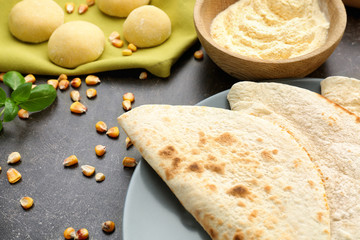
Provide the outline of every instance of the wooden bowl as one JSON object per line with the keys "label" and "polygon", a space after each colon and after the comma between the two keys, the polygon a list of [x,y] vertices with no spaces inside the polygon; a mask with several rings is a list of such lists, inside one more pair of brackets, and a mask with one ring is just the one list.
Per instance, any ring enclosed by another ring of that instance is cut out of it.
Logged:
{"label": "wooden bowl", "polygon": [[318,68],[332,53],[342,38],[346,25],[347,16],[345,8],[342,0],[323,0],[328,7],[328,11],[330,20],[330,26],[326,43],[313,51],[307,54],[295,58],[276,60],[269,60],[259,59],[238,54],[230,51],[216,44],[210,35],[210,25],[217,14],[224,10],[229,6],[238,0],[196,0],[194,11],[194,22],[198,37],[208,56],[223,70],[232,76],[244,80],[278,79],[279,78],[300,78],[309,74]]}

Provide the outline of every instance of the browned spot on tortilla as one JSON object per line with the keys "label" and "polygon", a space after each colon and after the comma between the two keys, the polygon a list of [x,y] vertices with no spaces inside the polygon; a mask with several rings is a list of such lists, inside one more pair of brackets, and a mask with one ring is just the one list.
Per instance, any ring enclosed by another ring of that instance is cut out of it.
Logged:
{"label": "browned spot on tortilla", "polygon": [[168,146],[167,146],[158,152],[159,156],[160,156],[167,159],[175,157],[175,156],[177,153],[176,149],[172,146],[170,145]]}
{"label": "browned spot on tortilla", "polygon": [[272,187],[268,185],[264,187],[265,192],[269,194],[271,191],[271,189]]}
{"label": "browned spot on tortilla", "polygon": [[246,151],[244,152],[237,152],[237,155],[240,157],[245,157],[251,154],[249,153],[251,152]]}
{"label": "browned spot on tortilla", "polygon": [[210,154],[208,156],[208,160],[212,161],[216,161],[218,159],[216,157]]}
{"label": "browned spot on tortilla", "polygon": [[296,159],[292,162],[294,162],[294,167],[297,168],[298,168],[301,163],[301,159]]}
{"label": "browned spot on tortilla", "polygon": [[264,139],[260,138],[255,139],[259,142],[263,142],[263,140]]}
{"label": "browned spot on tortilla", "polygon": [[273,149],[275,150],[272,150],[272,152],[274,155],[278,154],[278,150],[277,149]]}
{"label": "browned spot on tortilla", "polygon": [[172,165],[173,169],[174,169],[178,168],[181,161],[181,159],[177,157],[176,157],[172,159]]}
{"label": "browned spot on tortilla", "polygon": [[210,164],[206,164],[205,167],[206,169],[219,174],[224,174],[225,172],[225,163],[220,164],[208,163]]}
{"label": "browned spot on tortilla", "polygon": [[267,151],[268,150],[263,150],[261,153],[261,157],[266,161],[273,161],[275,160],[271,152]]}
{"label": "browned spot on tortilla", "polygon": [[227,191],[226,193],[235,197],[240,197],[244,198],[248,196],[250,193],[250,192],[245,186],[241,185],[237,185]]}
{"label": "browned spot on tortilla", "polygon": [[243,232],[240,230],[236,230],[236,232],[233,238],[233,240],[245,240],[245,238]]}
{"label": "browned spot on tortilla", "polygon": [[216,185],[212,184],[207,184],[209,185],[205,185],[213,192],[217,192],[217,188]]}
{"label": "browned spot on tortilla", "polygon": [[165,169],[165,176],[167,180],[170,180],[174,178],[174,176],[173,171],[169,169]]}
{"label": "browned spot on tortilla", "polygon": [[199,144],[198,144],[200,147],[206,144],[207,141],[205,137],[205,133],[201,131],[197,134],[199,134]]}
{"label": "browned spot on tortilla", "polygon": [[283,189],[286,191],[288,191],[292,190],[292,186],[287,186]]}
{"label": "browned spot on tortilla", "polygon": [[198,155],[202,152],[198,149],[192,149],[191,152],[192,155]]}
{"label": "browned spot on tortilla", "polygon": [[280,205],[281,203],[281,202],[277,196],[272,196],[268,198],[276,204],[276,205]]}
{"label": "browned spot on tortilla", "polygon": [[249,222],[250,221],[253,221],[255,217],[256,218],[258,215],[258,210],[253,210],[248,217]]}
{"label": "browned spot on tortilla", "polygon": [[318,212],[317,215],[317,219],[320,223],[322,220],[323,213],[322,212]]}
{"label": "browned spot on tortilla", "polygon": [[140,154],[141,153],[143,152],[143,148],[141,146],[139,149]]}
{"label": "browned spot on tortilla", "polygon": [[146,146],[148,146],[152,143],[151,142],[149,139],[146,144]]}
{"label": "browned spot on tortilla", "polygon": [[162,120],[166,122],[171,122],[170,118],[168,117],[163,117]]}
{"label": "browned spot on tortilla", "polygon": [[193,172],[202,173],[204,171],[203,167],[199,164],[195,162],[191,164],[190,164],[187,169]]}
{"label": "browned spot on tortilla", "polygon": [[238,200],[237,205],[241,207],[246,207],[245,203],[241,202],[243,201],[239,201]]}
{"label": "browned spot on tortilla", "polygon": [[215,138],[215,141],[223,145],[229,146],[236,142],[236,138],[230,133],[226,132],[226,133],[221,134],[219,137]]}
{"label": "browned spot on tortilla", "polygon": [[218,234],[217,231],[212,228],[210,228],[209,231],[210,236],[214,239],[217,239]]}
{"label": "browned spot on tortilla", "polygon": [[308,180],[308,182],[311,188],[312,187],[313,188],[315,184],[314,183],[312,180]]}

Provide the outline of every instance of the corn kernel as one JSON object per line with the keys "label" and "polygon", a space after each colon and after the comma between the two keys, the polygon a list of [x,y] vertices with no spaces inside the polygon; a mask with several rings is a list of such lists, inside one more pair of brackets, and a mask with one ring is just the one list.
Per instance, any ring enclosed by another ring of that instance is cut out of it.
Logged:
{"label": "corn kernel", "polygon": [[0,81],[3,82],[3,77],[5,74],[5,72],[1,72],[0,75]]}
{"label": "corn kernel", "polygon": [[88,5],[86,4],[80,4],[78,8],[78,12],[80,15],[85,13],[88,9]]}
{"label": "corn kernel", "polygon": [[58,86],[58,80],[55,79],[51,79],[46,82],[50,85],[52,85],[56,90]]}
{"label": "corn kernel", "polygon": [[70,107],[71,112],[81,114],[86,112],[87,111],[87,107],[82,104],[83,103],[78,102],[74,102]]}
{"label": "corn kernel", "polygon": [[77,88],[81,86],[81,79],[79,78],[74,78],[70,83],[72,87]]}
{"label": "corn kernel", "polygon": [[102,173],[98,173],[95,175],[95,179],[97,182],[101,182],[105,180],[105,175]]}
{"label": "corn kernel", "polygon": [[122,51],[122,55],[125,56],[131,56],[132,55],[132,51],[129,49],[125,49]]}
{"label": "corn kernel", "polygon": [[34,89],[37,85],[36,84],[32,84],[32,89]]}
{"label": "corn kernel", "polygon": [[72,101],[76,102],[80,101],[81,98],[80,93],[79,91],[75,90],[74,90],[70,92],[70,96],[72,100]]}
{"label": "corn kernel", "polygon": [[28,119],[29,117],[29,112],[28,111],[24,109],[20,109],[18,112],[18,117],[22,119]]}
{"label": "corn kernel", "polygon": [[135,158],[128,157],[124,157],[122,162],[124,167],[135,167],[137,164],[136,160],[135,159]]}
{"label": "corn kernel", "polygon": [[8,168],[7,175],[7,176],[9,183],[13,183],[12,184],[17,182],[21,179],[21,175],[16,169],[12,168],[10,168],[9,170]]}
{"label": "corn kernel", "polygon": [[86,84],[89,85],[95,85],[101,82],[99,78],[100,77],[98,77],[94,75],[88,75],[85,80]]}
{"label": "corn kernel", "polygon": [[106,146],[100,145],[96,145],[95,148],[95,152],[97,156],[103,156],[106,152]]}
{"label": "corn kernel", "polygon": [[86,0],[87,5],[89,6],[93,6],[95,4],[95,0]]}
{"label": "corn kernel", "polygon": [[64,234],[64,238],[67,239],[74,239],[76,237],[75,230],[74,228],[70,227],[66,229],[65,228]]}
{"label": "corn kernel", "polygon": [[202,50],[198,50],[194,52],[194,58],[198,60],[204,59],[203,58],[203,51]]}
{"label": "corn kernel", "polygon": [[130,43],[129,43],[127,47],[129,49],[133,52],[136,52],[137,50],[137,48],[134,44]]}
{"label": "corn kernel", "polygon": [[13,164],[19,162],[21,160],[21,156],[19,152],[12,152],[8,157],[7,163],[9,164]]}
{"label": "corn kernel", "polygon": [[22,207],[26,210],[32,207],[33,206],[33,202],[34,202],[32,198],[30,197],[24,197],[20,199],[20,203]]}
{"label": "corn kernel", "polygon": [[71,14],[74,10],[75,8],[75,4],[72,2],[67,2],[65,5],[65,9],[67,13]]}
{"label": "corn kernel", "polygon": [[76,233],[76,235],[75,239],[82,240],[88,239],[89,235],[88,230],[84,228],[79,229]]}
{"label": "corn kernel", "polygon": [[68,76],[65,74],[60,74],[57,80],[61,81],[62,80],[68,80]]}
{"label": "corn kernel", "polygon": [[112,221],[107,221],[103,223],[102,224],[102,230],[105,232],[110,233],[114,231],[115,229],[115,223]]}
{"label": "corn kernel", "polygon": [[91,89],[87,89],[86,94],[88,98],[93,98],[97,96],[97,92],[96,89],[90,88]]}
{"label": "corn kernel", "polygon": [[113,127],[109,129],[106,133],[109,137],[113,138],[117,138],[119,135],[119,131],[118,127]]}
{"label": "corn kernel", "polygon": [[130,92],[126,92],[128,93],[123,94],[123,100],[129,100],[130,102],[134,102],[135,98],[134,94]]}
{"label": "corn kernel", "polygon": [[122,40],[118,39],[113,39],[111,42],[111,43],[114,47],[121,48],[123,46],[124,42]]}
{"label": "corn kernel", "polygon": [[0,173],[2,169],[0,165]]}
{"label": "corn kernel", "polygon": [[33,74],[29,74],[24,77],[25,81],[25,82],[29,83],[28,82],[34,83],[36,80],[35,76]]}
{"label": "corn kernel", "polygon": [[128,137],[126,137],[125,144],[126,142],[126,147],[127,149],[133,145],[133,144],[130,138]]}
{"label": "corn kernel", "polygon": [[88,165],[83,165],[81,166],[82,172],[85,176],[89,177],[93,175],[95,171],[95,167]]}
{"label": "corn kernel", "polygon": [[66,90],[67,89],[69,85],[69,81],[65,79],[61,80],[60,79],[59,85],[59,89],[62,90]]}
{"label": "corn kernel", "polygon": [[101,133],[105,132],[107,131],[107,127],[106,123],[102,121],[98,121],[95,126],[97,131]]}
{"label": "corn kernel", "polygon": [[131,110],[131,101],[129,100],[125,100],[122,102],[122,106],[125,111],[127,111]]}
{"label": "corn kernel", "polygon": [[139,79],[142,80],[147,79],[148,75],[147,72],[143,71],[145,72],[141,72],[139,76]]}
{"label": "corn kernel", "polygon": [[72,155],[70,156],[65,159],[64,160],[63,165],[66,167],[72,166],[78,163],[78,158],[74,155]]}
{"label": "corn kernel", "polygon": [[109,41],[111,42],[115,39],[119,39],[120,40],[121,39],[120,35],[117,31],[113,31],[109,36]]}

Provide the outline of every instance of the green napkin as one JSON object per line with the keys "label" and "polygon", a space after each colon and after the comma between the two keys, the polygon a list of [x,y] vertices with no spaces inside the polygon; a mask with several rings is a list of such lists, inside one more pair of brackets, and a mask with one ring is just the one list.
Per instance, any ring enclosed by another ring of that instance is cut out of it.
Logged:
{"label": "green napkin", "polygon": [[122,50],[126,47],[127,43],[121,48],[115,48],[108,40],[108,36],[114,31],[118,31],[122,36],[122,26],[125,19],[112,17],[105,15],[98,9],[96,5],[89,7],[88,11],[80,16],[77,12],[77,8],[80,3],[85,3],[85,0],[55,0],[65,10],[65,3],[73,1],[76,6],[76,10],[71,14],[65,13],[65,22],[80,20],[88,21],[100,27],[103,31],[107,40],[104,52],[100,58],[96,61],[81,65],[74,69],[69,69],[60,67],[52,63],[47,56],[47,42],[36,44],[31,44],[22,42],[13,37],[8,29],[8,16],[11,9],[19,0],[5,0],[1,1],[0,14],[0,71],[5,72],[11,70],[15,70],[24,73],[29,73],[47,75],[58,75],[62,73],[69,75],[80,75],[112,70],[136,68],[143,68],[160,77],[169,77],[171,67],[176,61],[196,40],[196,34],[193,22],[193,9],[195,0],[152,0],[150,4],[158,7],[165,11],[170,17],[172,24],[172,33],[169,39],[161,45],[156,47],[145,49],[140,49],[129,56],[122,56]]}

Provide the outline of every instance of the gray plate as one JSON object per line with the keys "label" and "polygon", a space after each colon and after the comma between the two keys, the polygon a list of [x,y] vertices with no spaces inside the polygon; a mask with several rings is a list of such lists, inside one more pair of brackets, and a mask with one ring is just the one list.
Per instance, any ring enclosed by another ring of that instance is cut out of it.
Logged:
{"label": "gray plate", "polygon": [[[212,240],[193,217],[187,212],[167,186],[145,161],[141,161],[134,172],[128,190],[124,208],[123,223],[123,240]],[[204,100],[196,105],[206,106],[229,109],[229,105],[226,98],[229,90],[226,90]],[[312,91],[320,93],[320,81],[323,79],[308,79],[301,79],[283,80],[279,82],[288,84],[308,89]]]}

